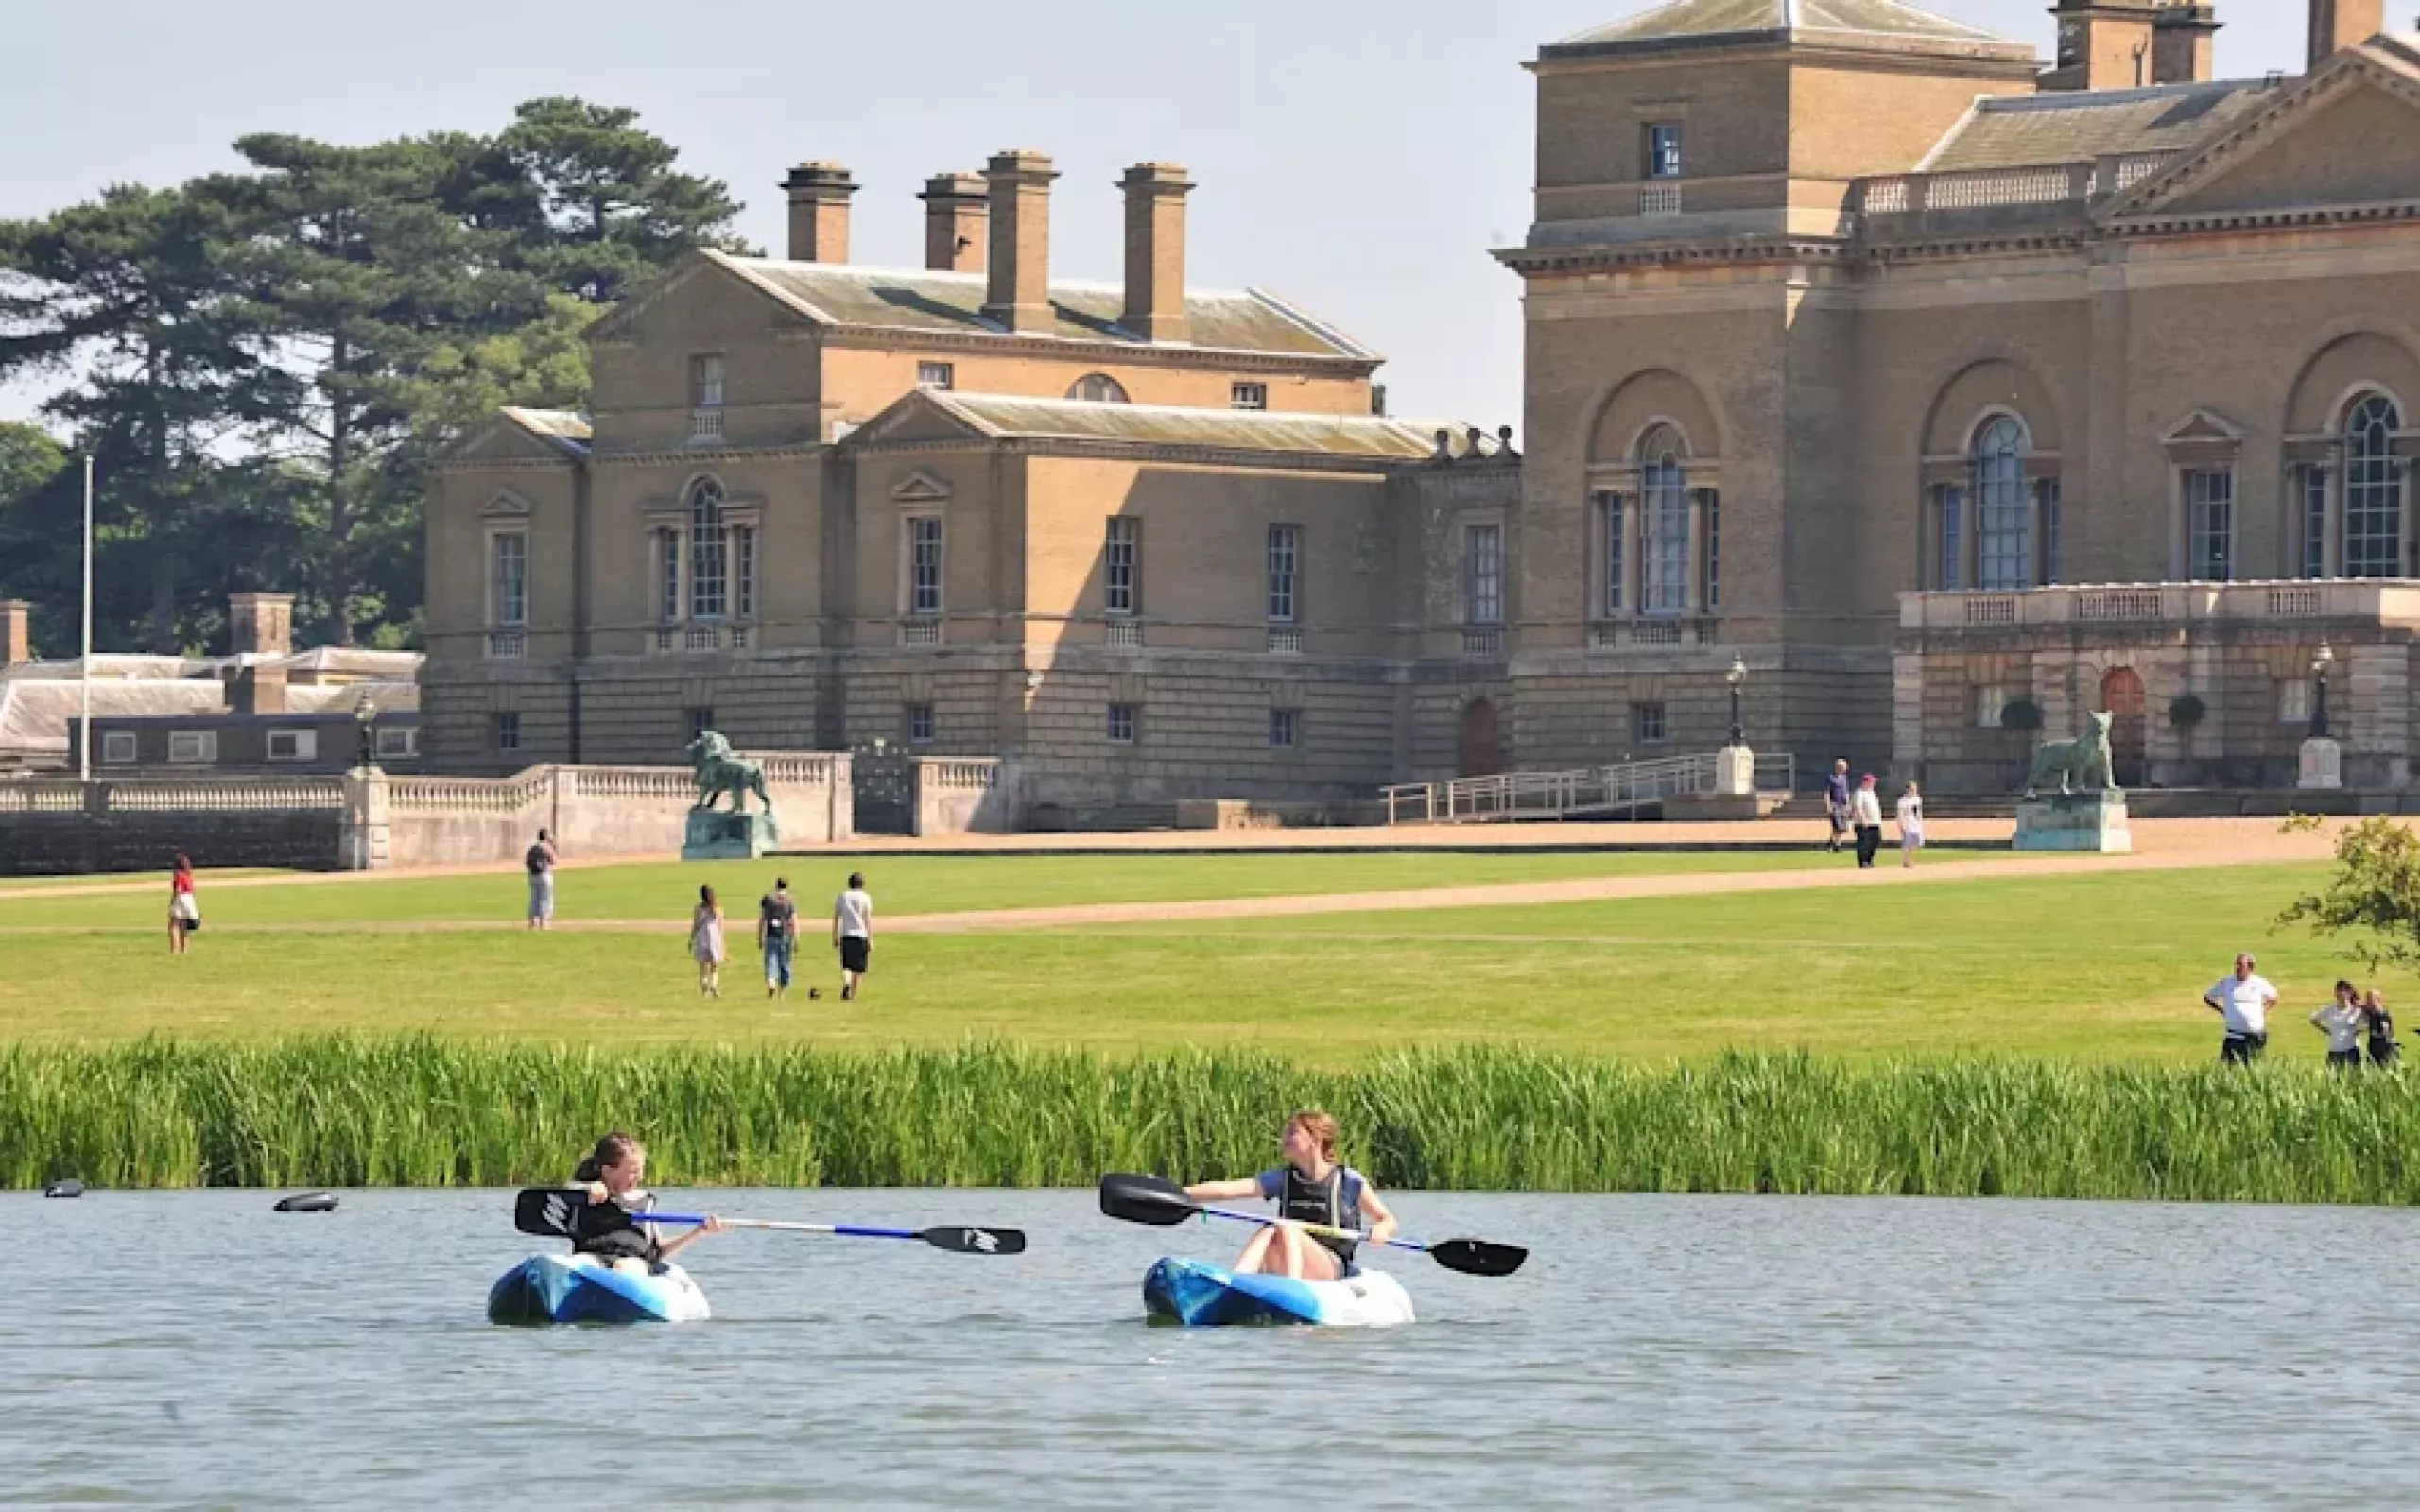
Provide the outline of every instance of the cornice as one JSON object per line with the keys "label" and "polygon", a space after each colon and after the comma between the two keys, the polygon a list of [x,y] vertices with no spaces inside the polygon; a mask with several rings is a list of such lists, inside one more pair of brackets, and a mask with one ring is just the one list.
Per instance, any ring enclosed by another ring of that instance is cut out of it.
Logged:
{"label": "cornice", "polygon": [[601,451],[592,454],[592,461],[601,466],[654,466],[668,463],[728,463],[817,455],[832,449],[825,443],[795,443],[773,446],[753,447],[736,446],[702,447],[688,446],[643,450]]}
{"label": "cornice", "polygon": [[435,464],[433,471],[441,475],[468,472],[573,470],[590,458],[560,455],[555,457],[447,459]]}
{"label": "cornice", "polygon": [[1506,266],[1521,274],[1579,272],[1675,264],[1718,265],[1791,262],[1840,262],[1852,253],[1852,244],[1844,240],[1800,237],[1729,237],[1703,242],[1677,241],[1637,246],[1589,245],[1562,248],[1527,248],[1499,249],[1492,254]]}
{"label": "cornice", "polygon": [[1078,438],[1021,437],[995,438],[971,437],[938,440],[872,441],[850,447],[864,454],[899,455],[992,450],[1007,455],[1102,457],[1159,463],[1284,471],[1362,473],[1380,476],[1426,465],[1425,459],[1271,452]]}
{"label": "cornice", "polygon": [[814,338],[818,344],[857,350],[887,351],[904,350],[1080,359],[1116,365],[1168,368],[1215,367],[1221,370],[1367,377],[1384,364],[1380,358],[1273,353],[1241,349],[1066,338],[977,332],[938,332],[877,326],[835,324],[818,329]]}

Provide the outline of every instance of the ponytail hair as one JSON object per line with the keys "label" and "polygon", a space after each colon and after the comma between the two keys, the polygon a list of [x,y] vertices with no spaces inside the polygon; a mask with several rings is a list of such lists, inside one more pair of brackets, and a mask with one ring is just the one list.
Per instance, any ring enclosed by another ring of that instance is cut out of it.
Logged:
{"label": "ponytail hair", "polygon": [[614,1131],[607,1134],[599,1140],[591,1154],[580,1162],[574,1172],[573,1180],[583,1183],[600,1180],[604,1170],[622,1165],[633,1153],[644,1154],[645,1146],[638,1139],[625,1132]]}
{"label": "ponytail hair", "polygon": [[1315,1109],[1304,1109],[1294,1113],[1288,1122],[1288,1129],[1300,1128],[1314,1139],[1323,1159],[1333,1161],[1337,1157],[1337,1146],[1340,1134],[1339,1124],[1330,1114]]}

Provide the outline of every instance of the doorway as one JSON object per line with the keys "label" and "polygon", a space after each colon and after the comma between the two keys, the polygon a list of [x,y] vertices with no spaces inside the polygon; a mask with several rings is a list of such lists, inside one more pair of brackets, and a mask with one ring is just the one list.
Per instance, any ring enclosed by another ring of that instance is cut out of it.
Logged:
{"label": "doorway", "polygon": [[1458,736],[1457,776],[1478,777],[1496,775],[1501,769],[1501,762],[1497,709],[1491,699],[1480,697],[1466,705],[1461,715]]}
{"label": "doorway", "polygon": [[2147,702],[2144,683],[2134,668],[2122,666],[2111,669],[2101,679],[2100,707],[2112,715],[2111,736],[2114,780],[2121,788],[2135,788],[2145,782],[2147,733]]}

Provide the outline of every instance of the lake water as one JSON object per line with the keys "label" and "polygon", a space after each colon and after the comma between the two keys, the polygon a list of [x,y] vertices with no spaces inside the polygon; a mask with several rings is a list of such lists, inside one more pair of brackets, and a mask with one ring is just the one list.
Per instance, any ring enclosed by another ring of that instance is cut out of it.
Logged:
{"label": "lake water", "polygon": [[776,1192],[682,1196],[732,1215],[920,1226],[962,1220],[1025,1227],[1033,1248],[1012,1261],[959,1257],[908,1244],[732,1231],[687,1255],[718,1316],[687,1328],[513,1330],[484,1323],[487,1285],[536,1243],[512,1233],[508,1193],[348,1192],[335,1215],[272,1215],[270,1193],[92,1194],[78,1202],[0,1197],[15,1241],[15,1307],[0,1318],[0,1503],[165,1507],[780,1506],[1541,1505],[2394,1504],[2420,1495],[2413,1213],[2385,1211],[1669,1197],[1398,1194],[1412,1232],[1530,1244],[1531,1263],[1511,1280],[1461,1278],[1409,1253],[1384,1263],[1410,1286],[1423,1321],[1402,1331],[1175,1330],[1143,1324],[1138,1280],[1159,1253],[1227,1256],[1246,1232],[1228,1225],[1144,1229],[1101,1219],[1089,1193]]}

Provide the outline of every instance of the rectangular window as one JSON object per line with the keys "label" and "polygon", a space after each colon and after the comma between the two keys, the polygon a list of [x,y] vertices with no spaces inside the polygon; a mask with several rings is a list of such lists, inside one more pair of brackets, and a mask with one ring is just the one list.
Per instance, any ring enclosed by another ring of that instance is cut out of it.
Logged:
{"label": "rectangular window", "polygon": [[131,764],[137,760],[137,737],[133,731],[103,731],[101,738],[101,760],[106,764]]}
{"label": "rectangular window", "polygon": [[1686,610],[1689,587],[1689,498],[1682,468],[1668,459],[1649,464],[1642,471],[1641,520],[1642,539],[1640,608],[1649,614],[1678,614]]}
{"label": "rectangular window", "polygon": [[1945,487],[1936,490],[1940,555],[1937,566],[1937,588],[1954,593],[1962,589],[1962,524],[1964,508],[1963,490],[1955,487]]}
{"label": "rectangular window", "polygon": [[379,727],[375,733],[375,754],[382,759],[417,757],[417,726]]}
{"label": "rectangular window", "polygon": [[1231,408],[1240,411],[1266,411],[1268,407],[1268,392],[1266,384],[1238,382],[1231,386]]}
{"label": "rectangular window", "polygon": [[948,391],[954,388],[955,374],[954,364],[946,362],[920,362],[918,366],[918,387],[929,390]]}
{"label": "rectangular window", "polygon": [[2381,450],[2376,455],[2349,453],[2344,472],[2342,515],[2343,577],[2393,577],[2401,573],[2402,460]]}
{"label": "rectangular window", "polygon": [[939,516],[919,516],[908,519],[909,549],[908,610],[915,616],[934,616],[942,612],[943,524]]}
{"label": "rectangular window", "polygon": [[725,402],[724,361],[722,355],[694,355],[690,363],[690,407],[694,410],[721,408]]}
{"label": "rectangular window", "polygon": [[1298,603],[1297,583],[1300,560],[1301,529],[1294,524],[1271,524],[1267,531],[1267,617],[1270,622],[1290,623],[1296,619]]}
{"label": "rectangular window", "polygon": [[2310,717],[2312,702],[2312,683],[2308,680],[2300,679],[2279,679],[2275,685],[2278,722],[2285,725],[2295,726],[2307,725]]}
{"label": "rectangular window", "polygon": [[702,621],[717,621],[727,616],[729,545],[727,528],[720,524],[702,521],[692,525],[690,543],[690,618]]}
{"label": "rectangular window", "polygon": [[518,713],[507,713],[493,715],[493,730],[495,748],[500,751],[516,751],[521,748],[521,731]]}
{"label": "rectangular window", "polygon": [[1665,743],[1668,737],[1665,704],[1660,701],[1633,703],[1632,708],[1634,732],[1636,743],[1643,745],[1657,745]]}
{"label": "rectangular window", "polygon": [[2187,579],[2207,582],[2233,581],[2234,504],[2234,473],[2232,470],[2197,470],[2187,472],[2184,479],[2187,515]]}
{"label": "rectangular window", "polygon": [[684,711],[688,740],[694,740],[713,729],[715,724],[714,713],[710,707],[693,706]]}
{"label": "rectangular window", "polygon": [[1977,586],[1984,592],[2011,592],[2034,587],[2031,533],[2032,494],[2023,476],[2021,461],[2013,455],[1996,455],[1976,463],[1978,566]]}
{"label": "rectangular window", "polygon": [[267,736],[267,758],[272,762],[300,762],[315,760],[317,731],[310,730],[270,730]]}
{"label": "rectangular window", "polygon": [[1703,541],[1701,606],[1706,611],[1710,612],[1720,608],[1720,499],[1717,490],[1701,490]]}
{"label": "rectangular window", "polygon": [[1603,610],[1608,617],[1621,613],[1625,604],[1625,498],[1617,494],[1601,495],[1604,574],[1602,588]]}
{"label": "rectangular window", "polygon": [[527,536],[521,532],[502,532],[490,538],[493,560],[493,628],[524,628],[527,623]]}
{"label": "rectangular window", "polygon": [[1978,686],[1973,691],[1973,724],[1979,729],[1997,729],[2002,727],[2004,711],[2008,701],[2002,690],[1996,686]]}
{"label": "rectangular window", "polygon": [[1270,730],[1269,744],[1272,748],[1290,749],[1297,747],[1299,736],[1299,711],[1288,709],[1271,709],[1270,713]]}
{"label": "rectangular window", "polygon": [[1465,624],[1493,625],[1501,624],[1504,612],[1503,593],[1504,568],[1502,526],[1492,524],[1467,526],[1465,534]]}
{"label": "rectangular window", "polygon": [[906,721],[907,738],[910,745],[919,746],[931,745],[935,739],[935,712],[931,704],[914,704],[908,706]]}
{"label": "rectangular window", "polygon": [[1658,123],[1646,126],[1646,177],[1654,180],[1677,179],[1682,176],[1682,126],[1676,123]]}
{"label": "rectangular window", "polygon": [[2327,576],[2327,555],[2326,542],[2328,477],[2325,470],[2316,467],[2306,467],[2300,470],[2301,485],[2300,513],[2301,521],[2302,576],[2308,579]]}
{"label": "rectangular window", "polygon": [[752,527],[734,527],[731,532],[733,558],[733,589],[735,618],[753,621],[756,614],[755,575],[756,571],[756,531]]}
{"label": "rectangular window", "polygon": [[2060,582],[2062,484],[2056,479],[2045,479],[2037,484],[2037,493],[2042,522],[2043,558],[2041,583],[2047,586]]}
{"label": "rectangular window", "polygon": [[681,534],[677,529],[658,531],[659,595],[660,619],[666,622],[679,620],[681,610]]}
{"label": "rectangular window", "polygon": [[1114,517],[1108,520],[1105,548],[1106,613],[1127,615],[1137,612],[1139,568],[1139,521],[1132,517]]}
{"label": "rectangular window", "polygon": [[217,762],[217,731],[204,730],[200,731],[171,731],[168,742],[168,761],[174,765],[209,765]]}
{"label": "rectangular window", "polygon": [[1108,741],[1115,744],[1133,744],[1137,737],[1137,710],[1133,704],[1114,703],[1107,706],[1105,733]]}

